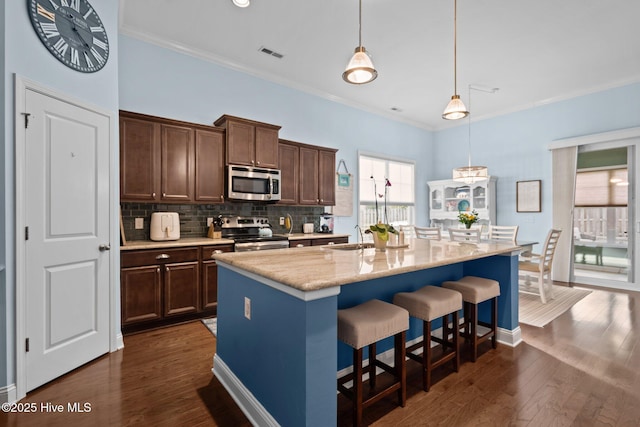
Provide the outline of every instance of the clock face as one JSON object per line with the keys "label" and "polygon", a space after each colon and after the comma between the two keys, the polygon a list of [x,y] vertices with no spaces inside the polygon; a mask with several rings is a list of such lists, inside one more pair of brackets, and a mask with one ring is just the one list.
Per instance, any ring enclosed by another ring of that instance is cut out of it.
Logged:
{"label": "clock face", "polygon": [[33,26],[41,41],[54,56],[67,66],[78,71],[88,73],[95,72],[103,68],[107,61],[109,53],[109,45],[106,31],[98,15],[87,0],[27,0],[29,15]]}

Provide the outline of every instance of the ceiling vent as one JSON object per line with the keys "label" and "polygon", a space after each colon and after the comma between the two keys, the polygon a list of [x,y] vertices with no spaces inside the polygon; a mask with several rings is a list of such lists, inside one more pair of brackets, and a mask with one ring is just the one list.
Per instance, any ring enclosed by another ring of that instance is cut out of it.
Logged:
{"label": "ceiling vent", "polygon": [[261,46],[259,50],[259,51],[271,56],[275,57],[279,59],[283,58],[284,55],[280,53],[274,51],[270,49],[263,46]]}

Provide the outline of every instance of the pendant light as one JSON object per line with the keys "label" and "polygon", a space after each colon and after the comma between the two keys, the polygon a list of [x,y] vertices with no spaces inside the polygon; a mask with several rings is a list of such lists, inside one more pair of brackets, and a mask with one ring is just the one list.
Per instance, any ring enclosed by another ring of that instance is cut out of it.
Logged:
{"label": "pendant light", "polygon": [[469,115],[469,112],[457,93],[457,0],[454,0],[454,94],[445,109],[442,115],[443,119],[450,120],[455,120],[463,118]]}
{"label": "pendant light", "polygon": [[362,45],[361,37],[362,29],[361,31],[362,0],[359,0],[359,45],[355,48],[355,52],[348,64],[342,76],[345,81],[352,84],[365,84],[375,80],[377,76],[377,72],[374,67],[371,59]]}
{"label": "pendant light", "polygon": [[[469,118],[468,135],[468,164],[469,165],[453,169],[453,180],[467,184],[472,184],[476,182],[488,179],[488,168],[485,166],[472,166],[471,159],[471,115],[467,112]],[[499,88],[486,89],[477,87],[469,86],[468,94],[469,110],[471,109],[471,89],[489,93],[495,93]]]}
{"label": "pendant light", "polygon": [[238,7],[243,8],[245,8],[249,6],[250,4],[250,0],[232,0],[233,4]]}

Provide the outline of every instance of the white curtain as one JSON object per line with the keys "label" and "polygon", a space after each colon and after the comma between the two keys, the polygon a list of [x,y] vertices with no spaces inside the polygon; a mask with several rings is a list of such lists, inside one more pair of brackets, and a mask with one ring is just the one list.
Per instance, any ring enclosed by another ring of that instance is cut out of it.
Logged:
{"label": "white curtain", "polygon": [[553,190],[552,203],[553,208],[552,213],[553,228],[558,228],[562,230],[554,258],[552,273],[552,279],[564,282],[570,282],[573,260],[573,248],[572,244],[573,228],[573,215],[578,146],[552,149],[552,186]]}

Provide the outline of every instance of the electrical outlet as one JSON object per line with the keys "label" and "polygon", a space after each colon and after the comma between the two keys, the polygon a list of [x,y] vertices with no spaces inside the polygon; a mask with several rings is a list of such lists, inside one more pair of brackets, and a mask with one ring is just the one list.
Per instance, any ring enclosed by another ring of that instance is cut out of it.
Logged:
{"label": "electrical outlet", "polygon": [[144,228],[144,218],[135,218],[135,229],[139,230]]}
{"label": "electrical outlet", "polygon": [[245,318],[249,319],[250,321],[251,317],[251,300],[247,297],[245,297],[244,300],[244,314]]}
{"label": "electrical outlet", "polygon": [[211,226],[212,222],[213,224],[213,219],[212,217],[208,217],[207,220],[207,227]]}
{"label": "electrical outlet", "polygon": [[284,217],[280,217],[279,220],[279,225],[283,226],[285,221],[285,218]]}

